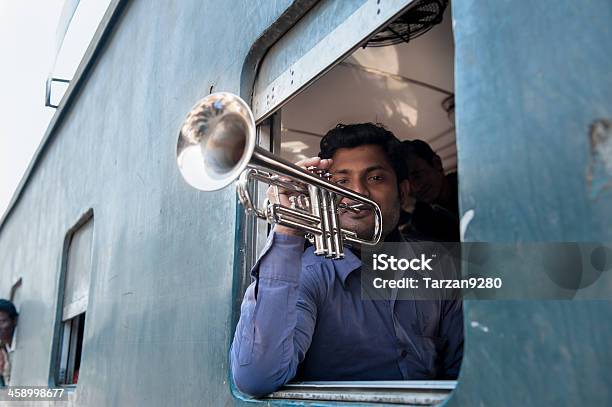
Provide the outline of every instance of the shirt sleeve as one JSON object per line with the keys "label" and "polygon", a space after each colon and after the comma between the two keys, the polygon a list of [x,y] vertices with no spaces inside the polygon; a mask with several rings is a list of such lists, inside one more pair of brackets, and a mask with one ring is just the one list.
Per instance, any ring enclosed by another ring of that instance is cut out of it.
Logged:
{"label": "shirt sleeve", "polygon": [[311,343],[317,312],[315,290],[308,284],[300,284],[303,277],[301,260],[303,251],[304,239],[300,237],[284,235],[273,232],[263,253],[251,273],[254,280],[247,289],[241,308],[241,313],[231,349],[231,363],[233,380],[238,389],[244,393],[256,397],[271,393],[293,378]]}

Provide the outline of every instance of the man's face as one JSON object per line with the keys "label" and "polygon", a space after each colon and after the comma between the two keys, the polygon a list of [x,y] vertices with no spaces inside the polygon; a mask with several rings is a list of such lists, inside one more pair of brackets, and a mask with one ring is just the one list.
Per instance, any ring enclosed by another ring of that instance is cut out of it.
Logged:
{"label": "man's face", "polygon": [[[400,203],[396,175],[382,147],[375,145],[363,145],[355,148],[342,148],[337,150],[333,156],[333,164],[329,171],[333,174],[332,181],[336,183],[361,194],[375,201],[380,207],[383,218],[383,238],[396,227],[399,217]],[[370,210],[363,210],[358,213],[346,211],[340,211],[340,222],[342,227],[354,231],[362,238],[372,238],[374,223],[374,213]],[[346,198],[341,202],[350,203]]]}
{"label": "man's face", "polygon": [[9,314],[3,311],[0,311],[0,342],[10,342],[12,339],[13,333],[15,326],[15,321],[10,318]]}
{"label": "man's face", "polygon": [[441,163],[438,163],[439,159],[434,160],[433,166],[423,159],[411,153],[408,159],[408,178],[410,185],[411,195],[419,201],[429,203],[434,203],[441,193],[444,180],[444,173],[442,169]]}

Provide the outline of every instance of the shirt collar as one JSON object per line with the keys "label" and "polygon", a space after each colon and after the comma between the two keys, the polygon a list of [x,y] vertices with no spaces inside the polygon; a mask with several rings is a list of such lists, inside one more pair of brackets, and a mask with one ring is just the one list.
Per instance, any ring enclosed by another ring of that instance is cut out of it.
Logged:
{"label": "shirt collar", "polygon": [[345,257],[341,259],[333,259],[332,261],[334,264],[334,268],[343,285],[344,285],[347,278],[350,273],[360,268],[362,263],[360,258],[355,255],[351,250],[345,247],[345,252],[344,250]]}
{"label": "shirt collar", "polygon": [[[333,259],[334,267],[344,287],[347,277],[354,271],[360,268],[362,263],[361,259],[354,254],[350,249],[345,247],[345,257],[342,259]],[[397,233],[396,240],[399,242],[406,242],[406,241],[401,233]]]}

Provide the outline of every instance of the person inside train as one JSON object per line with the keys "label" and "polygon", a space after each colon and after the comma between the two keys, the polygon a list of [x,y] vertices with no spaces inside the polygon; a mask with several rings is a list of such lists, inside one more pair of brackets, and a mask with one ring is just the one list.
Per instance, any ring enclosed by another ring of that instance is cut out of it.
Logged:
{"label": "person inside train", "polygon": [[5,299],[0,299],[0,387],[8,385],[10,381],[10,376],[11,366],[10,361],[13,350],[13,337],[15,329],[17,325],[18,318],[18,314],[15,307],[12,302]]}
{"label": "person inside train", "polygon": [[450,242],[459,242],[458,180],[456,171],[446,175],[440,158],[427,143],[421,140],[408,140],[401,143],[407,169],[407,175],[408,183],[402,185],[405,194],[409,194],[416,201],[410,213],[403,211],[400,220],[400,228],[407,238],[415,238],[421,240],[428,240]]}
{"label": "person inside train", "polygon": [[[304,236],[295,230],[276,225],[269,237],[266,247],[251,272],[253,281],[246,291],[231,350],[232,375],[237,388],[244,393],[256,397],[272,392],[291,380],[407,380],[456,379],[463,354],[463,323],[462,304],[459,300],[424,301],[374,301],[362,300],[360,285],[361,261],[359,247],[345,248],[345,257],[338,261],[315,255],[312,247],[304,251]],[[379,204],[383,216],[383,236],[385,241],[403,241],[397,228],[401,202],[406,198],[401,189],[405,172],[398,139],[381,125],[366,123],[336,126],[321,139],[319,156],[296,163],[304,168],[312,165],[328,169],[333,175],[332,181],[367,196]],[[341,225],[364,236],[371,235],[374,225],[373,212],[365,210],[358,213],[344,212],[340,214]],[[283,204],[288,204],[288,196],[282,191],[278,195]],[[270,200],[276,199],[271,187],[267,192]]]}

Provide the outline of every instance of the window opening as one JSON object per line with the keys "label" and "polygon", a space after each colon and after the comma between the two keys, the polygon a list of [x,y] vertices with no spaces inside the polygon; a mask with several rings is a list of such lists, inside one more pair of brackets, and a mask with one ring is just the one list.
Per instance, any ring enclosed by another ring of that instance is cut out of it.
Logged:
{"label": "window opening", "polygon": [[[291,95],[290,91],[279,89],[280,79],[275,80],[277,90],[271,84],[257,87],[253,103],[277,96],[276,104],[283,107],[274,112],[279,123],[275,131],[271,132],[273,144],[280,145],[274,153],[291,162],[318,155],[320,138],[338,123],[350,124],[368,122],[381,123],[402,141],[421,140],[429,145],[442,164],[444,174],[454,179],[456,189],[457,153],[455,134],[454,99],[454,48],[450,5],[445,0],[415,1],[416,14],[424,18],[417,25],[405,27],[404,14],[362,44],[368,45],[356,50],[288,101],[279,101],[278,94]],[[312,400],[405,403],[435,405],[446,399],[457,383],[453,380],[433,380],[429,381],[319,382],[292,382],[266,397],[271,398]],[[300,75],[292,66],[278,78]],[[403,211],[409,214],[414,210],[417,201],[415,197]],[[411,34],[407,37],[394,33],[402,25]],[[259,104],[259,116],[268,117]],[[458,240],[459,226],[458,221],[454,231]],[[293,85],[289,78],[283,86]],[[427,27],[423,20],[434,21]],[[255,238],[261,241],[261,229]],[[256,117],[258,106],[254,105]],[[445,241],[449,239],[430,239]]]}
{"label": "window opening", "polygon": [[57,385],[76,385],[78,381],[81,358],[85,321],[85,313],[83,313],[63,322],[63,334],[61,360]]}
{"label": "window opening", "polygon": [[63,264],[60,280],[60,297],[58,303],[58,326],[56,330],[54,352],[56,362],[52,364],[54,384],[65,386],[74,386],[78,383],[80,370],[88,302],[92,259],[93,217],[91,210],[85,216],[67,235],[65,246]]}

